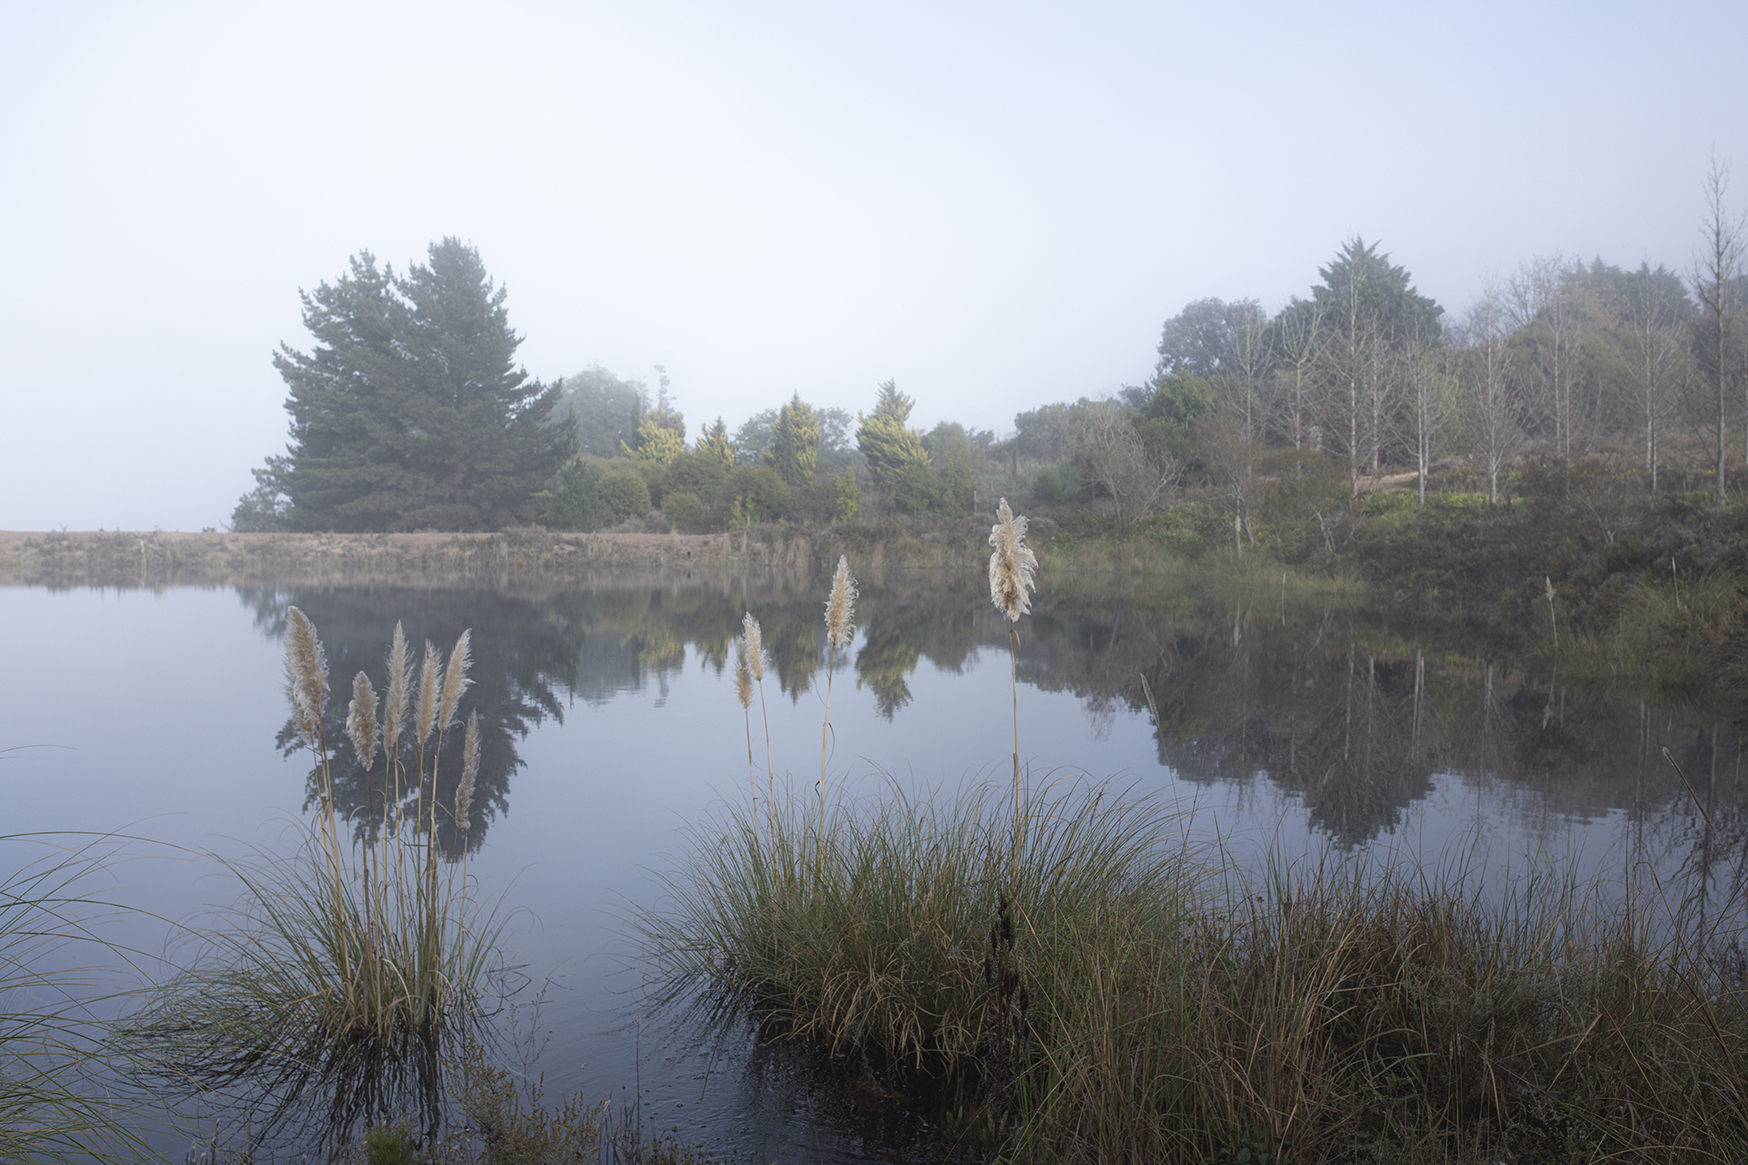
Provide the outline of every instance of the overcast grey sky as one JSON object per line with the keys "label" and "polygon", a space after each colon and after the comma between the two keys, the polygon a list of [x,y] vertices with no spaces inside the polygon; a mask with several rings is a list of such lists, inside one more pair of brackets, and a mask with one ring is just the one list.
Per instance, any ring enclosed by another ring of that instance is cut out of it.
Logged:
{"label": "overcast grey sky", "polygon": [[277,342],[307,349],[296,291],[337,277],[360,248],[401,269],[443,234],[470,240],[501,285],[529,372],[550,379],[598,362],[626,378],[666,365],[687,421],[740,420],[797,392],[818,405],[866,409],[886,377],[919,400],[913,420],[1010,430],[1015,412],[1054,400],[1106,395],[1149,374],[1160,324],[1193,298],[1254,296],[1271,308],[1307,289],[1347,235],[1375,239],[1450,311],[1461,310],[1486,278],[1546,252],[1689,267],[1710,155],[1736,161],[1735,205],[1748,205],[1748,3],[1513,4],[568,3],[564,4],[0,4],[0,212],[13,231],[0,308],[0,529],[221,529],[261,458],[285,447],[284,387],[269,362]]}

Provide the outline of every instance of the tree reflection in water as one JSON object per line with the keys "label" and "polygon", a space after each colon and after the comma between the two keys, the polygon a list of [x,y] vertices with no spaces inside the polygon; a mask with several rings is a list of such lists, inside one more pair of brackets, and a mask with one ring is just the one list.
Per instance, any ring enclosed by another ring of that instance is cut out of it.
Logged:
{"label": "tree reflection in water", "polygon": [[[1186,782],[1270,783],[1302,801],[1310,827],[1350,850],[1401,824],[1404,812],[1444,779],[1516,793],[1522,828],[1533,835],[1560,821],[1623,813],[1639,858],[1665,869],[1684,865],[1696,893],[1715,900],[1748,857],[1748,815],[1742,807],[1735,697],[1724,688],[1681,695],[1584,690],[1487,654],[1484,645],[1434,642],[1345,600],[1205,582],[1071,577],[1039,594],[1018,666],[1023,683],[1080,697],[1096,723],[1144,713],[1143,675],[1156,695],[1158,760]],[[760,618],[778,686],[796,702],[813,689],[825,664],[824,578],[702,575],[687,579],[613,581],[545,595],[401,589],[242,592],[264,630],[277,636],[287,603],[302,606],[321,628],[337,677],[362,669],[381,688],[387,640],[397,617],[415,645],[428,638],[446,648],[464,628],[473,628],[475,686],[468,698],[481,714],[482,757],[472,827],[461,837],[444,820],[440,842],[449,856],[482,843],[491,820],[506,809],[520,741],[547,716],[562,720],[566,700],[605,701],[653,682],[662,695],[689,652],[720,676],[746,610]],[[911,701],[910,680],[922,662],[958,674],[986,648],[1006,654],[1005,624],[987,601],[980,575],[904,581],[892,575],[865,580],[854,668],[877,714],[894,721]],[[357,771],[340,728],[345,699],[338,695],[328,710],[329,740],[337,742],[336,799],[360,829],[380,828],[386,798]],[[1667,744],[1681,760],[1707,808],[1702,814],[1658,751]],[[446,749],[437,796],[452,799],[461,764],[458,749]]]}
{"label": "tree reflection in water", "polygon": [[[255,609],[257,626],[275,637],[283,637],[286,607],[298,605],[319,629],[336,683],[323,717],[323,732],[331,753],[334,806],[359,835],[381,830],[386,814],[417,821],[427,829],[431,814],[420,811],[418,789],[402,789],[399,799],[385,785],[380,760],[367,775],[360,767],[344,729],[350,677],[362,669],[379,692],[387,688],[387,649],[396,620],[402,622],[411,648],[430,640],[446,653],[463,630],[471,628],[473,661],[467,704],[479,714],[480,757],[468,829],[458,829],[452,811],[462,770],[461,729],[453,728],[445,735],[435,793],[440,810],[436,815],[440,852],[452,859],[483,844],[491,819],[508,809],[511,776],[523,766],[517,745],[547,716],[563,722],[563,707],[554,689],[574,690],[585,640],[581,628],[567,625],[543,604],[491,593],[403,589],[321,589],[304,591],[243,590],[242,599]],[[299,753],[294,724],[288,718],[275,740],[287,758]],[[305,809],[315,806],[319,797],[320,775],[312,768],[306,778]]]}

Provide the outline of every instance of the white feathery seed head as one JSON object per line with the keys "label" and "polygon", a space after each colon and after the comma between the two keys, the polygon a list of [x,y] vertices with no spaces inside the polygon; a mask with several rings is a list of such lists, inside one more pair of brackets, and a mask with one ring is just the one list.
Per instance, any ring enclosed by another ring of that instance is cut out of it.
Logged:
{"label": "white feathery seed head", "polygon": [[764,668],[764,657],[760,624],[751,613],[747,612],[743,619],[743,628],[750,672],[753,680],[762,683]]}
{"label": "white feathery seed head", "polygon": [[858,593],[855,579],[850,574],[847,556],[841,555],[835,572],[829,597],[826,604],[825,619],[828,629],[828,638],[834,647],[842,648],[847,645],[854,631],[854,604]]}
{"label": "white feathery seed head", "polygon": [[1030,593],[1034,588],[1033,576],[1038,562],[1034,552],[1023,544],[1028,519],[1012,514],[1006,499],[1002,497],[998,510],[998,521],[992,528],[988,543],[993,547],[989,569],[990,594],[993,603],[1012,622],[1030,611]]}
{"label": "white feathery seed head", "polygon": [[369,679],[363,671],[358,671],[353,682],[353,694],[348,708],[347,731],[360,766],[368,771],[372,766],[378,741],[377,698]]}
{"label": "white feathery seed head", "polygon": [[749,662],[747,639],[744,634],[735,638],[735,688],[737,697],[744,709],[749,709],[752,697],[752,680]]}
{"label": "white feathery seed head", "polygon": [[385,752],[391,758],[395,755],[410,709],[412,693],[412,667],[402,624],[397,621],[392,640],[388,663],[389,677],[383,710]]}
{"label": "white feathery seed head", "polygon": [[439,651],[431,641],[427,640],[420,666],[419,690],[415,724],[417,744],[422,747],[429,738],[436,723],[442,685],[440,655]]}
{"label": "white feathery seed head", "polygon": [[443,731],[459,722],[455,712],[460,699],[472,682],[466,677],[471,664],[470,630],[463,630],[450,653],[442,688],[438,732]]}
{"label": "white feathery seed head", "polygon": [[455,818],[458,828],[464,832],[469,828],[471,809],[479,759],[478,724],[477,709],[470,712],[465,731],[463,753],[463,772],[456,791]]}
{"label": "white feathery seed head", "polygon": [[286,652],[285,665],[288,695],[293,708],[297,729],[307,743],[314,747],[318,741],[321,719],[329,691],[325,654],[312,623],[298,607],[290,606],[287,613]]}

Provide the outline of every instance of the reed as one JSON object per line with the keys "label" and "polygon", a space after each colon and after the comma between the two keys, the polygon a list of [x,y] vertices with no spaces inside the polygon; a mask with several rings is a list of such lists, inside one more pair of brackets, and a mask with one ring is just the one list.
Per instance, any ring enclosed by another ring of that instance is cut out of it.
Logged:
{"label": "reed", "polygon": [[[755,852],[740,805],[695,831],[690,861],[665,881],[672,906],[638,920],[646,947],[677,985],[715,987],[760,1019],[767,1034],[806,1038],[894,1075],[894,1087],[989,1113],[978,1136],[1012,1159],[1191,1161],[1259,1159],[1288,1161],[1741,1160],[1748,1152],[1748,960],[1736,936],[1743,919],[1701,923],[1646,884],[1621,895],[1538,870],[1501,897],[1469,871],[1326,861],[1244,875],[1181,842],[1178,819],[1152,801],[1095,785],[1055,785],[1020,807],[1032,825],[1016,854],[1005,795],[983,786],[940,805],[891,785],[880,798],[835,804],[822,878],[800,851],[811,809],[792,797],[780,809],[773,838]],[[989,939],[1006,891],[1012,943]]]}
{"label": "reed", "polygon": [[751,679],[757,685],[767,746],[768,799],[774,799],[774,772],[768,716],[763,688],[763,678],[765,667],[765,654],[762,647],[762,630],[759,622],[749,611],[743,615],[743,638]]}
{"label": "reed", "polygon": [[848,646],[854,627],[854,604],[857,594],[856,582],[850,573],[847,556],[840,556],[826,604],[824,617],[827,629],[828,649],[828,680],[824,720],[822,724],[821,773],[818,787],[820,814],[820,837],[824,838],[826,810],[826,775],[832,682],[835,669],[835,657],[838,650]]}
{"label": "reed", "polygon": [[1018,736],[1017,683],[1017,659],[1019,652],[1017,619],[1029,611],[1037,560],[1033,551],[1023,544],[1028,522],[1024,516],[1014,516],[1005,497],[1000,500],[997,515],[998,521],[992,526],[988,541],[993,548],[988,569],[991,600],[1009,622],[1011,681],[1014,744],[1013,757],[1015,854],[1020,851],[1023,820],[1021,816],[1021,775]]}
{"label": "reed", "polygon": [[[119,1044],[147,1066],[146,1073],[176,1092],[236,1090],[265,1106],[270,1123],[304,1111],[306,1101],[326,1100],[322,1119],[342,1134],[356,1123],[415,1109],[439,1120],[442,1045],[474,1022],[480,1000],[502,969],[495,958],[496,910],[470,910],[465,866],[441,868],[437,846],[436,774],[445,730],[458,724],[458,704],[468,685],[469,635],[464,631],[444,665],[429,642],[420,671],[412,741],[402,739],[410,693],[405,640],[398,625],[390,651],[385,725],[377,725],[375,692],[362,672],[355,679],[346,724],[358,761],[369,773],[380,758],[387,787],[416,791],[412,812],[401,810],[380,829],[367,828],[353,845],[342,845],[332,801],[331,760],[320,730],[326,690],[325,663],[313,626],[293,607],[287,641],[288,684],[295,717],[317,768],[322,793],[314,824],[301,846],[287,856],[258,852],[252,860],[220,861],[244,888],[239,904],[216,926],[199,929],[186,971],[167,983],[126,1024]],[[463,741],[463,774],[453,807],[457,831],[466,834],[478,762],[478,713],[469,714]]]}

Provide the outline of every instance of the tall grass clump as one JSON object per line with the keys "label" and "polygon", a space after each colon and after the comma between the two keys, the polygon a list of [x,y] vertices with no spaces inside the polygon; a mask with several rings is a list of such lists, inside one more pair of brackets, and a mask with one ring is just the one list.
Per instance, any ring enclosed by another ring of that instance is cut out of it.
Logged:
{"label": "tall grass clump", "polygon": [[1665,688],[1703,689],[1717,684],[1720,676],[1739,686],[1746,678],[1740,661],[1743,639],[1748,632],[1748,602],[1744,598],[1744,579],[1730,571],[1713,571],[1686,580],[1673,575],[1667,583],[1637,582],[1599,605],[1594,632],[1577,640],[1570,658],[1562,661],[1570,673],[1635,681]]}
{"label": "tall grass clump", "polygon": [[891,786],[881,797],[837,803],[825,840],[823,875],[801,851],[813,808],[794,796],[778,809],[777,828],[761,843],[741,805],[696,830],[689,862],[666,879],[669,906],[638,921],[646,946],[678,986],[706,985],[759,1018],[767,1035],[806,1039],[971,1114],[964,1131],[1003,1155],[1036,1160],[1109,1161],[1268,1161],[1748,1160],[1748,964],[1737,920],[1700,922],[1650,883],[1622,896],[1538,872],[1501,897],[1462,869],[1425,870],[1333,860],[1245,875],[1183,845],[1177,818],[1154,801],[1091,785],[1058,785],[1028,796],[1018,852],[1005,794],[984,786],[937,805]]}
{"label": "tall grass clump", "polygon": [[[775,831],[760,841],[743,806],[730,805],[725,819],[697,829],[691,864],[665,881],[673,908],[641,916],[638,925],[652,954],[677,985],[714,984],[733,993],[775,1030],[817,1039],[829,1047],[879,1051],[887,1061],[952,1079],[975,1072],[983,1034],[983,939],[1015,863],[1011,807],[995,788],[982,785],[946,803],[911,796],[894,783],[883,798],[835,800],[824,836],[823,864],[804,854],[813,809],[792,796],[779,804]],[[1078,787],[1036,796],[1024,810],[1037,825],[1026,834],[1016,901],[1046,904],[1016,913],[1023,959],[1032,960],[1073,932],[1070,919],[1117,910],[1163,928],[1174,927],[1185,878],[1173,819],[1151,803]]]}
{"label": "tall grass clump", "polygon": [[458,703],[469,684],[470,638],[464,631],[447,657],[427,642],[416,686],[403,632],[397,624],[389,656],[389,680],[379,718],[376,694],[363,672],[355,678],[345,726],[357,761],[383,789],[389,814],[354,834],[337,817],[323,715],[327,699],[326,660],[313,626],[295,606],[288,614],[287,685],[296,728],[315,765],[319,799],[313,823],[294,852],[222,862],[244,887],[238,905],[216,928],[201,929],[189,970],[167,983],[128,1024],[122,1042],[179,1093],[240,1089],[274,1121],[301,1110],[306,1101],[325,1100],[323,1119],[342,1135],[355,1123],[419,1110],[435,1125],[440,1111],[442,1058],[446,1038],[468,1029],[495,972],[496,923],[491,912],[470,918],[465,869],[439,862],[438,815],[455,812],[458,831],[465,831],[478,759],[477,714],[470,717],[463,738],[463,777],[452,808],[437,804],[437,772],[448,729],[459,726]]}

